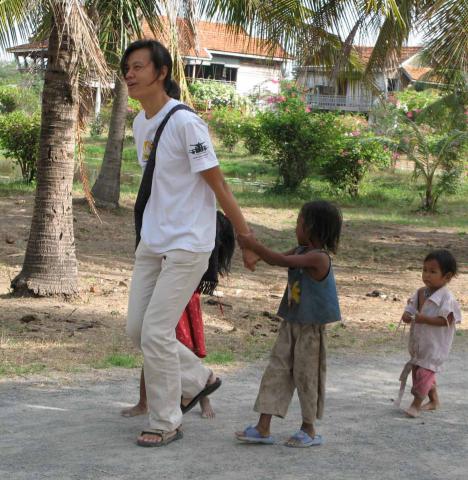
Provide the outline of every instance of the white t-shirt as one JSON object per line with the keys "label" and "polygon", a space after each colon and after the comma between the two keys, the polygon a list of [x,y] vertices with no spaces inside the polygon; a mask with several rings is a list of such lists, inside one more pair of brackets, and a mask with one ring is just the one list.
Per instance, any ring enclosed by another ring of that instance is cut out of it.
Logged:
{"label": "white t-shirt", "polygon": [[[216,201],[214,193],[198,172],[217,166],[218,162],[205,122],[192,112],[181,110],[173,114],[165,126],[158,144],[151,194],[144,211],[141,238],[146,245],[157,254],[176,249],[182,249],[195,252],[209,252],[214,248],[216,229]],[[140,165],[145,168],[152,146],[156,130],[166,115],[179,101],[171,99],[154,117],[147,119],[144,111],[140,111],[133,121],[133,131]]]}

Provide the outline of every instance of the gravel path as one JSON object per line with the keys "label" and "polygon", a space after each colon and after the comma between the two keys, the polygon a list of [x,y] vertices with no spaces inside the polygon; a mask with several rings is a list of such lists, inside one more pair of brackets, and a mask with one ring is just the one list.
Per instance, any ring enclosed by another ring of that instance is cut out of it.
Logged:
{"label": "gravel path", "polygon": [[[317,429],[325,438],[324,446],[307,449],[290,449],[279,444],[271,446],[244,445],[233,439],[233,431],[255,421],[257,416],[251,410],[264,364],[253,365],[223,376],[224,385],[212,398],[218,414],[215,420],[202,420],[196,408],[185,416],[184,439],[161,449],[146,449],[135,446],[135,436],[147,423],[143,417],[128,419],[119,416],[118,410],[136,398],[139,372],[122,370],[100,373],[98,378],[75,377],[69,387],[50,380],[44,383],[25,381],[0,383],[0,478],[7,480],[64,479],[192,479],[215,480],[219,479],[290,480],[303,478],[361,480],[466,480],[468,476],[468,402],[466,394],[468,351],[454,351],[439,380],[442,409],[414,420],[405,418],[391,403],[398,390],[398,375],[405,359],[404,354],[381,356],[329,355],[328,392],[325,415]],[[275,437],[282,441],[297,428],[300,418],[297,398],[295,398],[287,418],[273,423]]]}

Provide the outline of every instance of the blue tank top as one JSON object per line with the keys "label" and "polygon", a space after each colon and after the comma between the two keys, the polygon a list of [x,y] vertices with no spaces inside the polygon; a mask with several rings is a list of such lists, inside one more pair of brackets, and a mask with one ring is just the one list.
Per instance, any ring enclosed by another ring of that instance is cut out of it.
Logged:
{"label": "blue tank top", "polygon": [[[303,268],[288,268],[288,284],[279,307],[278,315],[288,322],[304,324],[324,324],[339,321],[341,317],[334,274],[330,258],[330,267],[327,275],[322,281],[315,281]],[[295,254],[303,254],[310,250],[306,247],[299,246],[295,251]]]}

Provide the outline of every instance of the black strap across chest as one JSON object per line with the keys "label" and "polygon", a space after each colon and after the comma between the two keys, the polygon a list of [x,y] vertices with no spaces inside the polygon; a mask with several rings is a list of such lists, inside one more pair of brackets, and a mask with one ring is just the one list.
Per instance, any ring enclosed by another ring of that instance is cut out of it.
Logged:
{"label": "black strap across chest", "polygon": [[134,208],[135,227],[136,235],[136,247],[139,243],[141,238],[141,231],[144,211],[149,198],[151,194],[152,182],[156,159],[156,152],[160,138],[167,123],[173,114],[180,110],[186,110],[195,113],[191,108],[183,104],[178,104],[169,111],[164,118],[156,131],[152,147],[142,178]]}

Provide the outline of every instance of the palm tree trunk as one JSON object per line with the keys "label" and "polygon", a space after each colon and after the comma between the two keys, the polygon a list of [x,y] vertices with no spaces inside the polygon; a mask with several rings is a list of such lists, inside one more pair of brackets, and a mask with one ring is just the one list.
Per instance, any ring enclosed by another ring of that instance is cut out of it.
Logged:
{"label": "palm tree trunk", "polygon": [[103,161],[99,175],[92,189],[92,193],[97,206],[111,208],[119,208],[120,184],[120,178],[123,146],[125,131],[125,126],[128,104],[128,94],[126,84],[116,76],[115,85],[115,96],[114,98],[107,142]]}
{"label": "palm tree trunk", "polygon": [[64,294],[69,296],[78,292],[78,276],[73,227],[72,196],[74,165],[75,131],[78,114],[78,83],[77,54],[74,42],[65,29],[59,38],[57,24],[61,19],[57,19],[50,35],[48,49],[48,63],[44,80],[40,141],[40,155],[37,167],[37,184],[32,221],[24,262],[21,272],[12,282],[12,287],[15,292],[43,295]]}

